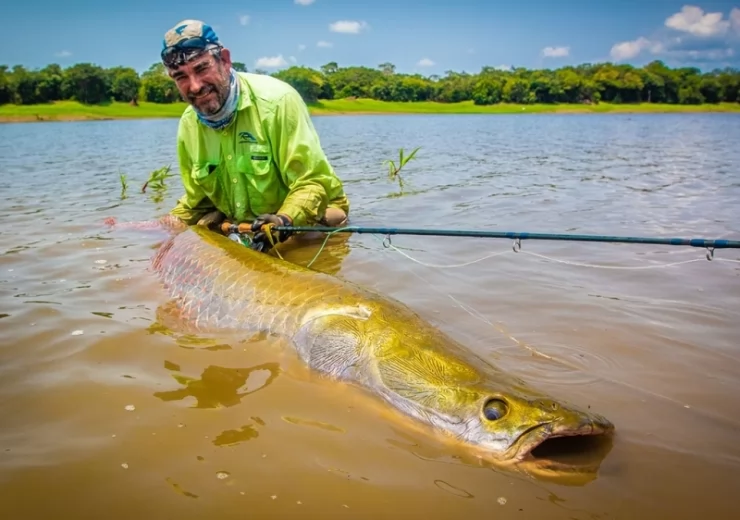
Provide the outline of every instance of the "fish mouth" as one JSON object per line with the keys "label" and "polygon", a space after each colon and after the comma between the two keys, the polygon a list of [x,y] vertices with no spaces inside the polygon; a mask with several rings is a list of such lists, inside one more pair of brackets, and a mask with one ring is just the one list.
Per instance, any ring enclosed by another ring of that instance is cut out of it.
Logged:
{"label": "fish mouth", "polygon": [[520,441],[512,448],[515,452],[513,459],[514,464],[520,466],[522,470],[533,476],[558,480],[576,478],[571,485],[580,485],[595,478],[601,463],[611,450],[614,430],[614,425],[604,418],[598,417],[590,417],[576,423],[559,421],[555,421],[537,425],[524,432],[520,437]]}
{"label": "fish mouth", "polygon": [[547,481],[567,486],[584,486],[597,478],[601,464],[611,450],[613,441],[614,425],[604,418],[590,418],[577,424],[555,421],[535,426],[524,432],[520,437],[520,441],[511,448],[514,454],[510,460],[512,469],[539,480]]}

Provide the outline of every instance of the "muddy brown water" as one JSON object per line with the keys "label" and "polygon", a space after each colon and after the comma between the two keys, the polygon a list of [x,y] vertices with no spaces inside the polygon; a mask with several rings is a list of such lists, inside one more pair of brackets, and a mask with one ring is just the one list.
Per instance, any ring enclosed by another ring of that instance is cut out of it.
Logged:
{"label": "muddy brown water", "polygon": [[[734,518],[740,463],[740,251],[716,250],[710,263],[703,249],[667,246],[528,241],[515,253],[510,240],[393,236],[390,249],[375,235],[334,236],[312,267],[373,288],[403,302],[483,356],[554,395],[601,412],[616,424],[617,433],[594,478],[583,485],[567,485],[515,475],[478,464],[460,448],[437,441],[349,387],[321,380],[296,362],[279,342],[260,337],[197,337],[161,325],[156,315],[168,299],[147,264],[162,236],[140,231],[110,232],[100,226],[101,219],[146,220],[164,213],[182,192],[175,177],[162,195],[138,190],[151,170],[174,161],[175,120],[13,124],[0,126],[0,503],[7,518],[61,515],[66,518],[403,518],[632,519]],[[740,239],[740,128],[737,115],[357,116],[314,118],[327,153],[346,183],[357,225]],[[418,146],[423,148],[404,173],[407,193],[400,198],[381,161]],[[290,260],[308,265],[321,243],[289,252]],[[117,173],[127,173],[130,185],[123,198]]]}

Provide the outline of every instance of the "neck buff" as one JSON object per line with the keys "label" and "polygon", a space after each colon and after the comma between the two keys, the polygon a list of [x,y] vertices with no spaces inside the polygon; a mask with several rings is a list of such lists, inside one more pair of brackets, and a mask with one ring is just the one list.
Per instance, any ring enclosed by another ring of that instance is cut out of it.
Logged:
{"label": "neck buff", "polygon": [[228,125],[233,119],[235,115],[240,92],[239,82],[236,75],[236,71],[232,68],[230,71],[230,88],[228,97],[217,113],[210,115],[203,114],[195,110],[200,122],[213,129],[221,129]]}

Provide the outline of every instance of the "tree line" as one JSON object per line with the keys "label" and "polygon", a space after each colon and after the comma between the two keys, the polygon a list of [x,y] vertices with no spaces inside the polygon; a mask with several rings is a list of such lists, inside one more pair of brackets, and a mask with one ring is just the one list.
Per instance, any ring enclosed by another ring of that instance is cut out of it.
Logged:
{"label": "tree line", "polygon": [[[397,73],[392,63],[384,63],[375,68],[360,66],[341,67],[333,61],[317,69],[301,66],[293,66],[271,74],[294,86],[309,104],[325,99],[364,98],[386,101],[433,101],[447,103],[471,101],[479,105],[503,103],[529,104],[534,103],[641,103],[692,104],[730,102],[740,102],[740,71],[732,68],[716,69],[705,73],[694,67],[671,68],[657,60],[642,67],[611,63],[585,64],[554,69],[529,69],[517,67],[506,70],[485,66],[477,73],[446,71],[444,76]],[[128,102],[135,105],[140,101],[170,103],[181,101],[178,90],[161,63],[156,63],[141,74],[129,67],[104,68],[90,63],[79,63],[65,68],[53,63],[41,69],[29,70],[18,64],[11,68],[0,64],[0,104],[36,104],[64,100],[73,100],[88,104],[99,104],[113,101]],[[234,63],[234,69],[248,71],[243,63]],[[262,69],[253,72],[268,74]]]}

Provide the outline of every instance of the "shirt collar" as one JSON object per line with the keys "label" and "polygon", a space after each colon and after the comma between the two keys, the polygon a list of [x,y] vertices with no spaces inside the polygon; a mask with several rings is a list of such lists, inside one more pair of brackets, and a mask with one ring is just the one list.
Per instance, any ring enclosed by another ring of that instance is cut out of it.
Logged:
{"label": "shirt collar", "polygon": [[251,105],[251,91],[248,83],[246,79],[242,74],[237,72],[237,77],[240,83],[240,98],[238,102],[238,110],[245,109]]}

